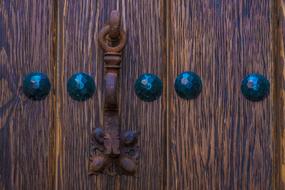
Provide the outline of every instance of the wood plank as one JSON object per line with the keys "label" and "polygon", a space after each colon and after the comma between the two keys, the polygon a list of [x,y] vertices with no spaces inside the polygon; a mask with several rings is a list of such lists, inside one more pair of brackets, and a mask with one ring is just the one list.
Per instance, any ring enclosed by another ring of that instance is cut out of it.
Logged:
{"label": "wood plank", "polygon": [[47,73],[52,84],[54,78],[53,76],[54,56],[53,35],[54,17],[53,12],[54,6],[53,1],[47,0],[2,0],[0,3],[0,153],[0,189],[6,190],[29,189],[53,189],[53,176],[54,170],[53,165],[54,159],[53,142],[54,144],[53,117],[53,95],[52,91],[45,100],[37,102],[29,100],[23,95],[22,88],[22,80],[25,74],[35,71],[39,71]]}
{"label": "wood plank", "polygon": [[[58,42],[59,48],[57,74],[58,79],[57,104],[57,180],[56,185],[57,189],[163,189],[165,158],[165,127],[164,123],[165,107],[163,98],[153,103],[144,103],[136,98],[133,87],[135,79],[144,72],[151,72],[158,75],[165,81],[166,77],[164,70],[165,62],[164,5],[163,0],[158,1],[154,0],[130,1],[118,1],[88,0],[82,1],[72,0],[60,1],[58,8],[59,18],[59,35]],[[141,148],[141,155],[137,177],[110,177],[104,176],[92,177],[88,176],[88,163],[91,130],[102,125],[103,119],[102,111],[103,107],[102,99],[103,61],[103,53],[97,42],[98,33],[108,19],[110,11],[117,8],[122,13],[123,27],[127,30],[128,40],[124,53],[122,65],[122,101],[121,106],[122,130],[129,129],[140,131],[139,144]],[[80,71],[88,73],[96,79],[97,93],[88,101],[79,103],[71,100],[66,91],[66,82],[71,75]]]}
{"label": "wood plank", "polygon": [[279,45],[278,47],[280,48],[278,54],[280,59],[277,66],[278,67],[277,80],[279,85],[278,86],[279,91],[277,91],[278,103],[279,107],[278,118],[278,126],[280,126],[280,130],[277,132],[280,132],[281,136],[280,141],[280,146],[278,146],[278,148],[280,152],[280,169],[281,167],[280,176],[280,189],[285,189],[285,122],[284,118],[285,110],[285,92],[284,88],[285,84],[285,45],[284,47],[285,39],[285,0],[280,0],[282,1],[277,1],[281,4],[278,4],[279,16],[279,26],[278,30],[279,34],[278,39]]}
{"label": "wood plank", "polygon": [[[169,85],[173,83],[177,74],[183,71],[191,70],[199,74],[203,81],[203,88],[202,93],[196,100],[186,101],[178,98],[172,85],[170,85],[170,104],[169,147],[170,151],[169,164],[170,168],[168,176],[169,184],[169,189],[273,189],[273,180],[274,167],[273,163],[275,139],[273,137],[276,123],[274,119],[274,105],[275,87],[272,31],[273,23],[271,15],[272,11],[271,0],[215,0],[196,1],[178,0],[171,1],[170,8],[171,19],[170,24],[170,52]],[[252,72],[257,72],[266,76],[271,81],[271,89],[270,96],[262,102],[254,103],[245,99],[240,92],[241,81],[245,75]]]}

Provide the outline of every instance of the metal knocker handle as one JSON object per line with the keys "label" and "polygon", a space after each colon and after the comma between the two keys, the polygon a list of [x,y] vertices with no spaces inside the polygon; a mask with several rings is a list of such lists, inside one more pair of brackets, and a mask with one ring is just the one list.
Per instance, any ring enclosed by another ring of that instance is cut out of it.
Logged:
{"label": "metal knocker handle", "polygon": [[115,175],[119,174],[128,175],[134,175],[137,168],[138,152],[138,148],[137,143],[138,133],[130,131],[128,131],[121,133],[120,126],[119,100],[120,98],[120,66],[122,58],[122,50],[124,49],[126,42],[126,33],[120,29],[120,15],[118,11],[112,11],[109,24],[101,29],[98,40],[101,47],[104,51],[104,93],[105,97],[104,108],[104,125],[100,128],[96,128],[92,135],[90,166],[90,174],[98,174],[102,173],[110,175]]}
{"label": "metal knocker handle", "polygon": [[[122,30],[120,30],[120,15],[118,11],[112,11],[111,14],[110,19],[110,23],[104,27],[103,27],[99,33],[99,38],[98,38],[101,48],[106,52],[121,52],[125,46],[126,42],[126,33]],[[111,42],[111,46],[109,43]],[[109,41],[108,39],[106,38],[109,38]]]}

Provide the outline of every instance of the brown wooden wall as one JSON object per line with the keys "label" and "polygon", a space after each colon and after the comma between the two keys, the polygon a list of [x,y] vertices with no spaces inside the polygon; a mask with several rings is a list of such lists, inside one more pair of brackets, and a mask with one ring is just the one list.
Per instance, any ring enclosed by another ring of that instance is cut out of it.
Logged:
{"label": "brown wooden wall", "polygon": [[[127,0],[0,0],[0,190],[44,189],[84,190],[99,189],[146,190],[169,189],[173,190],[188,189],[285,189],[285,56],[284,52],[285,32],[285,0],[144,0],[135,1]],[[132,129],[141,132],[139,143],[141,150],[138,173],[136,177],[128,177],[88,176],[88,164],[91,130],[103,124],[102,82],[103,78],[103,53],[97,41],[98,33],[108,19],[110,11],[117,8],[122,14],[123,28],[127,31],[128,39],[122,63],[122,101],[121,105],[122,129]],[[43,101],[37,102],[29,100],[22,94],[22,80],[24,75],[33,71],[41,71],[47,73],[52,83],[51,94]],[[245,99],[240,92],[241,81],[245,75],[252,72],[260,72],[270,80],[271,86],[270,96],[262,102],[253,103]],[[88,73],[95,79],[97,89],[95,95],[87,102],[77,102],[68,97],[66,85],[69,76],[80,71]],[[133,84],[136,78],[144,72],[150,72],[159,76],[163,82],[163,93],[160,99],[151,103],[142,102],[135,96]],[[201,76],[203,83],[202,94],[195,100],[187,101],[178,97],[173,86],[174,81],[179,72],[192,70]]]}

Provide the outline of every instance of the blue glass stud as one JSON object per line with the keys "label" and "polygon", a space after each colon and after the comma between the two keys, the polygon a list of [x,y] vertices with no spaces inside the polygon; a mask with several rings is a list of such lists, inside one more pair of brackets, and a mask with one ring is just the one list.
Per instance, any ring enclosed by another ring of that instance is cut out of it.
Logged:
{"label": "blue glass stud", "polygon": [[30,99],[35,100],[42,100],[49,94],[51,87],[50,81],[49,80],[46,74],[39,72],[33,72],[28,74],[24,77],[23,84],[23,91],[26,96]]}
{"label": "blue glass stud", "polygon": [[186,99],[193,99],[195,98],[201,93],[202,89],[202,83],[201,79],[196,73],[192,72],[188,71],[190,72],[184,72],[178,75],[175,81],[175,90],[176,92],[181,98]]}
{"label": "blue glass stud", "polygon": [[71,98],[77,101],[84,101],[90,98],[94,93],[96,89],[95,84],[95,83],[92,77],[85,73],[81,72],[80,72],[71,76],[67,83],[67,91]]}
{"label": "blue glass stud", "polygon": [[255,101],[260,101],[267,97],[269,94],[270,88],[270,84],[268,80],[262,75],[255,73],[253,73],[248,75],[243,79],[241,87],[241,90],[243,94],[248,100]]}
{"label": "blue glass stud", "polygon": [[135,85],[135,92],[138,97],[142,100],[148,102],[150,102],[156,100],[161,96],[162,92],[162,82],[156,75],[148,73],[147,73],[140,75],[138,79],[136,80]]}

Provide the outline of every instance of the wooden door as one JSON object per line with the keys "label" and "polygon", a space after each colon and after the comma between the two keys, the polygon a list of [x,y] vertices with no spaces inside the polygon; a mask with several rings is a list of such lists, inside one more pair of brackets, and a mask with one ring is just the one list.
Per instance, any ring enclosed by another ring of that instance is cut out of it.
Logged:
{"label": "wooden door", "polygon": [[[111,189],[141,190],[174,189],[285,189],[285,68],[284,47],[285,33],[284,0],[143,0],[137,1],[91,0],[0,0],[0,7],[0,189],[7,190],[38,189],[72,190]],[[114,9],[121,11],[123,27],[127,32],[128,39],[122,62],[122,76],[121,105],[122,129],[131,129],[141,132],[138,143],[141,150],[138,171],[135,177],[121,176],[88,176],[90,136],[93,129],[103,123],[103,102],[102,86],[103,80],[103,53],[97,41],[98,33],[107,21],[110,13]],[[22,85],[23,75],[33,71],[46,72],[52,84],[52,89],[48,97],[42,101],[31,101],[23,95]],[[96,94],[86,102],[76,102],[68,96],[66,84],[71,75],[80,71],[88,73],[96,80]],[[240,92],[241,82],[245,75],[255,72],[261,73],[270,80],[270,94],[265,100],[257,102],[248,101]],[[146,103],[137,98],[134,91],[134,82],[139,75],[147,72],[155,74],[163,81],[163,92],[161,98],[151,103]],[[195,100],[184,100],[177,96],[173,85],[177,74],[190,70],[197,73],[203,81],[202,93]]]}

